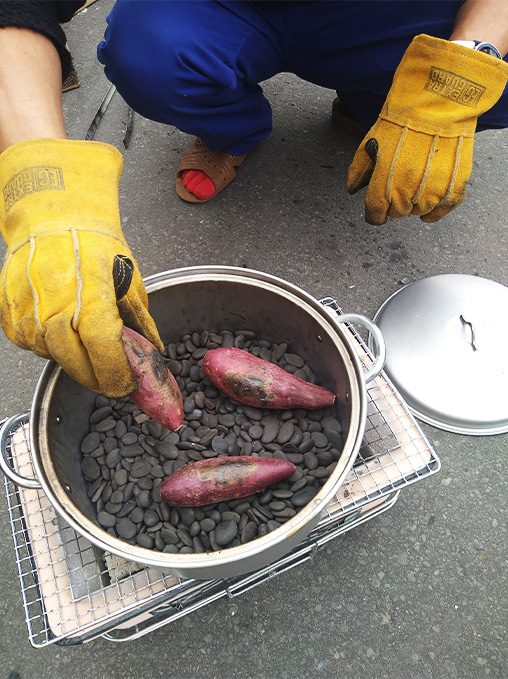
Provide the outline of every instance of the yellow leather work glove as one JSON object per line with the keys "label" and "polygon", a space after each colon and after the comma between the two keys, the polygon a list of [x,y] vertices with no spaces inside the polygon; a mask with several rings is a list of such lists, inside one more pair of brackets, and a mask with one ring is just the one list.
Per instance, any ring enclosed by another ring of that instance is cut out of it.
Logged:
{"label": "yellow leather work glove", "polygon": [[392,85],[378,119],[363,140],[349,168],[347,190],[352,194],[367,185],[365,220],[374,225],[385,224],[388,216],[398,218],[409,214],[420,215],[424,222],[434,222],[446,215],[462,202],[472,167],[473,145],[477,118],[491,108],[500,98],[508,78],[508,64],[494,57],[448,41],[420,34],[412,41],[395,73]]}
{"label": "yellow leather work glove", "polygon": [[125,396],[136,388],[121,338],[122,326],[128,325],[148,338],[159,350],[163,348],[154,322],[148,312],[148,298],[138,268],[121,230],[118,202],[118,186],[123,163],[122,155],[113,147],[102,143],[48,139],[36,139],[19,143],[7,149],[0,157],[0,229],[7,244],[0,296],[0,319],[7,337],[19,346],[45,358],[56,360],[71,377],[95,391],[114,397]]}

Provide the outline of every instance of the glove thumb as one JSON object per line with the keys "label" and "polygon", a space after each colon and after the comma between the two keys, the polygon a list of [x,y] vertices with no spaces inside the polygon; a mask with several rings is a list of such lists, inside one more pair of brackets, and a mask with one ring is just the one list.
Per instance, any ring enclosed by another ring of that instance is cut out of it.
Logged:
{"label": "glove thumb", "polygon": [[161,340],[155,323],[148,312],[148,300],[144,284],[132,259],[124,255],[116,255],[113,264],[113,280],[118,310],[123,323],[146,338],[162,353],[165,349]]}
{"label": "glove thumb", "polygon": [[377,140],[372,137],[362,143],[358,149],[352,162],[349,168],[347,182],[347,189],[348,193],[353,194],[368,185],[370,181],[375,168],[379,146]]}

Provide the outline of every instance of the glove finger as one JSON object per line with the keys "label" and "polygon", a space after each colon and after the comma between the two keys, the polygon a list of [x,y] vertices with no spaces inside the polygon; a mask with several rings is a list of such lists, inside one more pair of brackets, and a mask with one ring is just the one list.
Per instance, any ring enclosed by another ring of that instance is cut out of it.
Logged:
{"label": "glove finger", "polygon": [[[59,290],[75,289],[75,276],[66,270],[60,271],[58,277],[52,277],[49,257],[55,257],[55,250],[62,261],[71,254],[66,249],[65,237],[59,238],[57,243],[48,243],[48,238],[40,237],[37,242],[28,243],[7,259],[2,274],[3,289],[1,308],[2,325],[8,338],[24,349],[29,350],[43,358],[56,360],[69,375],[92,390],[99,391],[99,385],[90,362],[87,352],[71,325],[74,307],[68,305],[69,297],[57,295]],[[42,266],[42,271],[37,263],[40,259]],[[44,277],[45,286],[40,284]]]}
{"label": "glove finger", "polygon": [[[34,307],[27,309],[27,314],[20,324],[29,340],[32,349],[38,354],[42,342],[48,356],[53,359],[75,380],[93,391],[122,397],[136,388],[121,340],[122,323],[117,312],[113,287],[110,283],[110,292],[101,287],[101,294],[95,294],[85,277],[83,287],[79,313],[76,317],[76,278],[73,269],[60,272],[60,278],[67,289],[72,291],[72,295],[61,298],[51,294],[53,282],[45,267],[44,250],[41,243],[39,250],[42,269],[34,265],[29,268],[33,288],[39,290],[37,306],[41,311],[40,319],[34,312]],[[46,286],[39,284],[46,273]]]}
{"label": "glove finger", "polygon": [[72,330],[69,317],[64,314],[59,314],[47,320],[46,324],[45,343],[50,355],[62,368],[67,374],[77,382],[96,392],[101,392],[101,388],[88,353],[77,332]]}
{"label": "glove finger", "polygon": [[108,396],[117,398],[125,396],[137,388],[124,348],[122,337],[123,322],[118,313],[113,290],[111,295],[102,299],[100,304],[95,306],[89,304],[79,320],[78,327],[79,336],[86,350],[99,386],[98,391]]}
{"label": "glove finger", "polygon": [[[390,170],[391,181],[387,187],[387,199],[390,204],[387,215],[393,218],[400,218],[414,213],[415,205],[419,205],[422,196],[426,190],[429,183],[429,177],[434,166],[433,162],[436,151],[437,138],[417,133],[409,130],[404,136],[403,145],[400,146],[397,161],[392,163]],[[434,205],[438,202],[438,198]]]}
{"label": "glove finger", "polygon": [[28,257],[30,253],[30,245],[27,244],[17,252],[15,257],[8,254],[2,270],[2,290],[0,298],[0,318],[2,327],[8,339],[24,350],[29,350],[43,358],[50,359],[51,357],[34,319],[34,298],[26,277]]}
{"label": "glove finger", "polygon": [[[108,253],[97,252],[96,248],[90,246],[86,238],[78,236],[80,242],[78,300],[79,313],[73,321],[73,327],[77,332],[87,353],[99,386],[99,391],[110,397],[122,397],[132,392],[137,386],[131,371],[122,340],[122,331],[123,323],[118,310],[112,273],[113,257]],[[90,263],[93,263],[93,269],[89,270]]]}
{"label": "glove finger", "polygon": [[439,221],[442,218],[446,216],[461,204],[465,196],[465,186],[462,195],[457,192],[452,199],[445,204],[441,205],[438,205],[426,214],[420,216],[421,221],[427,223],[431,223]]}
{"label": "glove finger", "polygon": [[[32,350],[32,347],[26,339],[26,335],[20,324],[20,320],[14,321],[13,317],[11,313],[10,306],[6,301],[4,295],[0,305],[0,319],[3,330],[8,339],[22,349],[27,350]],[[46,350],[45,353],[40,353],[38,354],[45,358],[50,358],[50,357]],[[34,333],[30,327],[29,332]],[[40,351],[44,351],[42,347]],[[23,319],[21,319],[22,324]]]}
{"label": "glove finger", "polygon": [[374,225],[381,225],[386,223],[391,202],[393,179],[404,143],[406,131],[398,126],[393,125],[389,134],[385,134],[379,145],[375,167],[365,196],[365,218],[368,223]]}
{"label": "glove finger", "polygon": [[[75,291],[76,281],[74,267],[65,264],[74,261],[74,253],[71,240],[65,232],[52,235],[48,234],[33,238],[21,247],[9,258],[8,267],[4,281],[4,290],[10,302],[11,319],[13,327],[22,335],[24,348],[28,348],[38,355],[47,358],[54,358],[52,350],[48,346],[45,339],[47,330],[46,323],[50,318],[57,317],[71,319],[74,312],[74,296],[71,291]],[[62,326],[64,332],[59,341],[64,344],[70,323],[70,319],[66,327]]]}
{"label": "glove finger", "polygon": [[148,339],[161,353],[165,350],[155,323],[153,319],[137,293],[136,289],[133,289],[121,300],[117,302],[119,313],[125,324],[138,332]]}
{"label": "glove finger", "polygon": [[375,167],[378,149],[378,144],[375,138],[368,135],[361,144],[357,151],[349,168],[346,186],[348,193],[353,194],[368,185]]}
{"label": "glove finger", "polygon": [[473,144],[473,139],[441,139],[439,147],[439,158],[437,152],[435,165],[432,169],[428,185],[416,205],[413,213],[421,216],[422,221],[429,222],[435,222],[448,214],[461,204],[465,196],[467,183],[472,170]]}

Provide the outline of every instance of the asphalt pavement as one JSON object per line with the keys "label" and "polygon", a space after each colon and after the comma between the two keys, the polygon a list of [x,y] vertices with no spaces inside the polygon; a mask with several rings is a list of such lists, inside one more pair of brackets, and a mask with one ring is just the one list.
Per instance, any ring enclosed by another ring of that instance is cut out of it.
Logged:
{"label": "asphalt pavement", "polygon": [[[41,679],[85,678],[134,679],[161,677],[168,679],[320,679],[505,679],[508,675],[508,515],[507,434],[469,437],[422,425],[442,461],[442,471],[403,490],[392,509],[331,542],[311,560],[233,599],[222,598],[137,640],[116,644],[102,637],[80,646],[33,648],[29,642],[5,499],[0,500],[1,529],[0,676],[6,678]],[[263,85],[274,111],[274,132],[249,155],[233,184],[215,200],[197,207],[180,201],[174,190],[176,168],[191,139],[177,130],[135,116],[130,146],[123,149],[129,109],[117,93],[113,98],[94,138],[120,148],[126,159],[119,192],[123,229],[144,276],[179,267],[208,264],[242,266],[280,276],[318,298],[332,294],[344,310],[372,317],[383,302],[406,283],[442,273],[474,274],[508,285],[508,189],[508,130],[481,133],[476,139],[473,174],[464,203],[449,216],[436,224],[425,224],[415,217],[393,220],[379,228],[364,222],[363,192],[350,197],[345,190],[346,174],[359,140],[331,122],[333,93],[283,73]],[[100,0],[75,17],[66,31],[82,86],[64,95],[65,116],[71,138],[83,139],[109,87],[95,54],[112,0]],[[44,362],[1,338],[2,371],[0,386],[0,418],[28,411]],[[499,337],[499,354],[493,360],[503,364],[506,337]]]}

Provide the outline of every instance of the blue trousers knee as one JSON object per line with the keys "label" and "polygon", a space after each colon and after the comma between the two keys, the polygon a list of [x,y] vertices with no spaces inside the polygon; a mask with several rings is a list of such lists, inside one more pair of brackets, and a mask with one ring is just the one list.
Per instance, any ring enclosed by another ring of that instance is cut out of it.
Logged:
{"label": "blue trousers knee", "polygon": [[[109,16],[104,39],[98,47],[98,57],[107,75],[130,106],[144,117],[176,127],[182,131],[200,137],[211,150],[221,149],[236,155],[246,153],[272,130],[272,111],[260,84],[278,73],[290,72],[307,81],[342,93],[355,117],[368,129],[375,122],[390,87],[394,72],[414,36],[423,33],[446,39],[450,36],[461,0],[331,0],[287,2],[264,2],[203,0],[118,0]],[[498,103],[478,120],[477,130],[508,127],[508,87]]]}

